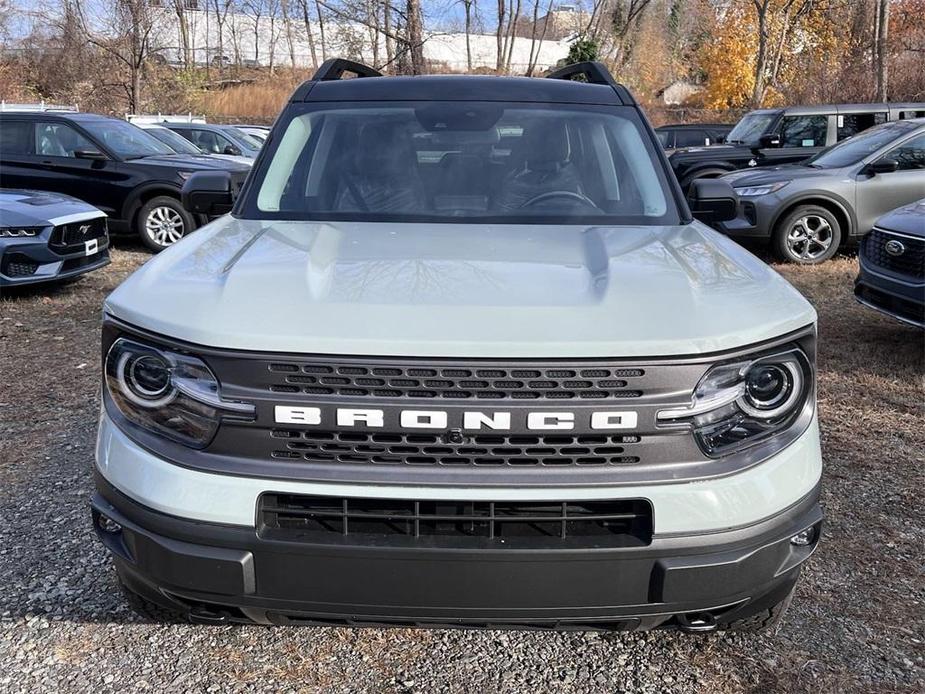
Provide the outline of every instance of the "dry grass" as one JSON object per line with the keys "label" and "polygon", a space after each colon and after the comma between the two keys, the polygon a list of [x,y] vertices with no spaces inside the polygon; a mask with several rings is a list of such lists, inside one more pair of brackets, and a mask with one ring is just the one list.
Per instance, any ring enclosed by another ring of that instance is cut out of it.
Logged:
{"label": "dry grass", "polygon": [[252,82],[229,87],[225,89],[203,92],[198,97],[196,110],[218,120],[240,121],[271,124],[296,87],[310,76],[310,70],[277,70],[273,75],[263,73]]}

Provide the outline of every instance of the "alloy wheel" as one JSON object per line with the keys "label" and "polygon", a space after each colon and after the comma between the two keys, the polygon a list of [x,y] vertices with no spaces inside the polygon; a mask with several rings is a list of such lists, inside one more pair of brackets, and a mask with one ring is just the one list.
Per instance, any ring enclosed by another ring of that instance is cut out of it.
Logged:
{"label": "alloy wheel", "polygon": [[805,261],[815,261],[825,255],[833,243],[834,235],[831,224],[823,216],[812,214],[801,217],[794,221],[788,232],[786,241],[788,249],[794,258]]}
{"label": "alloy wheel", "polygon": [[185,234],[184,222],[182,217],[176,210],[167,206],[160,206],[152,209],[145,220],[145,229],[150,238],[156,243],[162,246],[168,246],[180,240]]}

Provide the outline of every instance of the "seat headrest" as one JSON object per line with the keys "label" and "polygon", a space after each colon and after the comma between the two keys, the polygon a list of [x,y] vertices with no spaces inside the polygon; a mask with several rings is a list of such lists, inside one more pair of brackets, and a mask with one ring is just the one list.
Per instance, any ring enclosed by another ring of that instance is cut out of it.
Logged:
{"label": "seat headrest", "polygon": [[571,152],[568,131],[565,122],[557,119],[544,118],[536,121],[527,128],[523,135],[523,146],[527,168],[531,170],[544,170],[556,168],[569,162]]}
{"label": "seat headrest", "polygon": [[415,154],[408,131],[403,123],[385,122],[363,124],[359,131],[355,152],[355,165],[358,172],[365,175],[379,175],[412,174]]}

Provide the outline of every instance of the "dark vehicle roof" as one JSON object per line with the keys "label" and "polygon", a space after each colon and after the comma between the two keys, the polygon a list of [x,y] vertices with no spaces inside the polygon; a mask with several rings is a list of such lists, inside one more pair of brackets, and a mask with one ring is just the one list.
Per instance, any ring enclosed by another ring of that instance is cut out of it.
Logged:
{"label": "dark vehicle roof", "polygon": [[896,209],[879,218],[875,223],[876,227],[883,229],[920,237],[925,237],[925,198],[916,202]]}
{"label": "dark vehicle roof", "polygon": [[587,83],[561,79],[514,77],[443,75],[408,77],[383,77],[307,82],[297,89],[290,101],[334,101],[441,100],[468,101],[539,102],[612,105],[631,105],[635,103],[623,87]]}
{"label": "dark vehicle roof", "polygon": [[654,129],[657,131],[670,130],[701,129],[707,128],[710,129],[719,129],[724,128],[729,129],[733,128],[735,124],[707,123],[688,123],[686,124],[669,124],[660,126]]}
{"label": "dark vehicle roof", "polygon": [[745,115],[756,114],[778,114],[785,113],[789,115],[820,115],[866,113],[877,111],[904,109],[925,110],[925,103],[903,102],[880,102],[882,103],[803,105],[796,105],[787,107],[756,109],[750,111]]}
{"label": "dark vehicle roof", "polygon": [[25,117],[33,119],[45,120],[58,118],[68,120],[78,121],[109,120],[121,120],[112,117],[94,113],[86,112],[60,111],[20,111],[10,110],[0,113],[0,117],[5,117],[20,118]]}

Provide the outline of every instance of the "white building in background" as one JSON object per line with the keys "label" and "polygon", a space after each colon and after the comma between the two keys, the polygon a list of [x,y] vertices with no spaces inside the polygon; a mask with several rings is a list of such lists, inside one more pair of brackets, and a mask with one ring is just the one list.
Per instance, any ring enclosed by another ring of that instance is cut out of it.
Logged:
{"label": "white building in background", "polygon": [[[185,12],[189,38],[189,61],[199,65],[216,64],[220,61],[250,66],[311,67],[313,63],[311,48],[305,24],[302,20],[228,13],[220,23],[215,13],[191,8]],[[341,21],[326,21],[324,27],[326,55],[330,57],[346,57],[372,64],[384,64],[386,60],[385,38],[379,34],[378,59],[374,54],[370,29],[363,24]],[[510,69],[514,74],[526,72],[533,49],[537,71],[545,70],[567,56],[570,39],[544,40],[516,37],[511,54]],[[466,37],[464,33],[429,32],[425,34],[424,51],[425,59],[454,71],[467,70]],[[154,53],[170,64],[183,64],[185,60],[179,21],[173,11],[165,8],[153,38]],[[469,39],[473,68],[495,68],[497,48],[495,35],[471,34]],[[311,27],[317,62],[322,62],[321,28],[314,22]]]}

